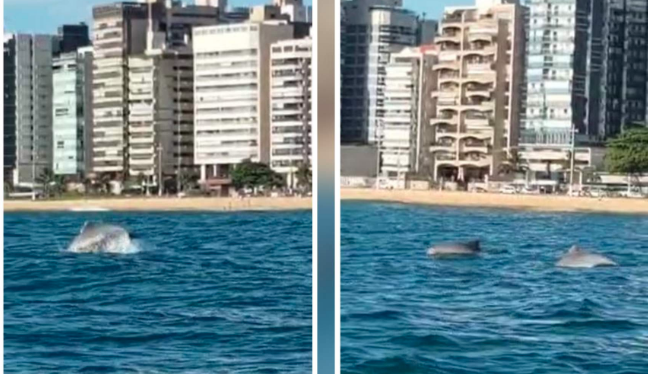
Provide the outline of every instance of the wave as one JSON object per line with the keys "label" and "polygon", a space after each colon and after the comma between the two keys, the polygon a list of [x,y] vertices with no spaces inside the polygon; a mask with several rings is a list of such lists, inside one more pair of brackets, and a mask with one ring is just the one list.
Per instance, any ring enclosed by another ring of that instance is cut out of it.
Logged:
{"label": "wave", "polygon": [[361,313],[352,313],[342,316],[342,321],[347,321],[351,319],[372,320],[380,320],[397,319],[406,316],[406,314],[402,312],[393,310],[384,310],[382,311],[371,312]]}

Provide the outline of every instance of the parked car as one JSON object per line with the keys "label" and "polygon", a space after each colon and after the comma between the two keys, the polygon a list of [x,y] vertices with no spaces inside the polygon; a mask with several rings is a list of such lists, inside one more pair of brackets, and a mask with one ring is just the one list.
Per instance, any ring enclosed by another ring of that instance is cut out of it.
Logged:
{"label": "parked car", "polygon": [[519,191],[523,194],[538,194],[541,192],[537,189],[535,189],[531,187],[525,186]]}
{"label": "parked car", "polygon": [[516,188],[514,186],[510,185],[506,185],[501,188],[499,192],[503,194],[515,194],[518,192]]}
{"label": "parked car", "polygon": [[484,193],[488,192],[487,190],[482,187],[476,186],[470,188],[470,192],[477,193]]}
{"label": "parked car", "polygon": [[621,197],[632,198],[642,198],[646,197],[640,192],[635,190],[627,191],[620,191],[619,194]]}

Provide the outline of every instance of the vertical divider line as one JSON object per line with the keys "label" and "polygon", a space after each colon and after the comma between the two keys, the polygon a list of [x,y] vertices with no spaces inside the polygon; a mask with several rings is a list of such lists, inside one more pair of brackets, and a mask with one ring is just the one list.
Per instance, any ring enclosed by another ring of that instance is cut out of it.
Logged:
{"label": "vertical divider line", "polygon": [[338,0],[315,1],[317,8],[317,66],[317,151],[317,206],[316,210],[317,220],[317,341],[317,373],[322,374],[334,373],[336,369],[336,330],[336,249],[336,148],[336,97],[335,93],[336,77],[336,42],[335,38],[336,24],[335,6]]}
{"label": "vertical divider line", "polygon": [[311,204],[312,208],[312,314],[312,374],[318,373],[318,275],[318,212],[317,206],[318,198],[318,153],[318,97],[318,24],[318,7],[317,0],[314,0],[312,6],[311,33],[312,40],[311,59],[311,146],[312,190]]}
{"label": "vertical divider line", "polygon": [[341,52],[340,48],[341,44],[340,28],[341,22],[341,5],[339,0],[331,1],[333,5],[334,17],[331,17],[334,23],[333,28],[334,41],[333,50],[335,79],[331,80],[334,84],[334,105],[336,106],[334,112],[335,119],[334,124],[334,177],[335,215],[335,304],[335,374],[341,373],[341,310],[341,260],[340,233],[341,229],[340,218],[341,211],[340,202],[340,178],[341,174],[340,170],[341,134],[340,90],[341,84]]}

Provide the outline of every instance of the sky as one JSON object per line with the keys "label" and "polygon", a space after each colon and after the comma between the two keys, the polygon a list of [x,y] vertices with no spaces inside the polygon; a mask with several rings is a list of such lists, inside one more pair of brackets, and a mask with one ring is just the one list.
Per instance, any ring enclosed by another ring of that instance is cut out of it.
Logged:
{"label": "sky", "polygon": [[[111,2],[113,0],[4,0],[4,31],[9,32],[42,33],[56,33],[57,27],[65,23],[77,23],[83,21],[90,25],[92,9],[94,5]],[[403,0],[405,8],[421,13],[425,13],[428,18],[438,19],[442,13],[444,6],[450,6],[469,5],[474,4],[475,0]],[[270,3],[270,0],[229,0],[230,6],[245,6],[266,3]],[[311,4],[312,0],[306,0],[305,3]],[[319,0],[323,2],[332,0]]]}
{"label": "sky", "polygon": [[[90,26],[92,18],[92,8],[94,5],[110,3],[118,0],[4,0],[4,28],[5,32],[39,33],[56,34],[58,27],[63,24],[72,24],[81,22],[85,22]],[[235,7],[271,3],[271,0],[229,0],[229,5]],[[304,3],[310,5],[313,0],[305,0]],[[193,0],[184,0],[189,3],[193,3]]]}
{"label": "sky", "polygon": [[447,6],[466,6],[475,4],[475,0],[403,0],[403,7],[414,11],[418,13],[426,13],[426,18],[439,19],[443,12],[443,9]]}

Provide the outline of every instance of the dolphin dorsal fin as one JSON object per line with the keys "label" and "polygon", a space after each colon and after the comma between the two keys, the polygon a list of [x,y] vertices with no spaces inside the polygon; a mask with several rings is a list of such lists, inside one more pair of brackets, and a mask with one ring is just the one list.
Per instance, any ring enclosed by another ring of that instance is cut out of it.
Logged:
{"label": "dolphin dorsal fin", "polygon": [[81,232],[86,231],[84,230],[89,229],[97,225],[96,223],[90,221],[86,221],[82,227],[80,231]]}
{"label": "dolphin dorsal fin", "polygon": [[573,245],[568,251],[569,254],[573,254],[578,253],[582,251],[581,248],[576,245]]}

